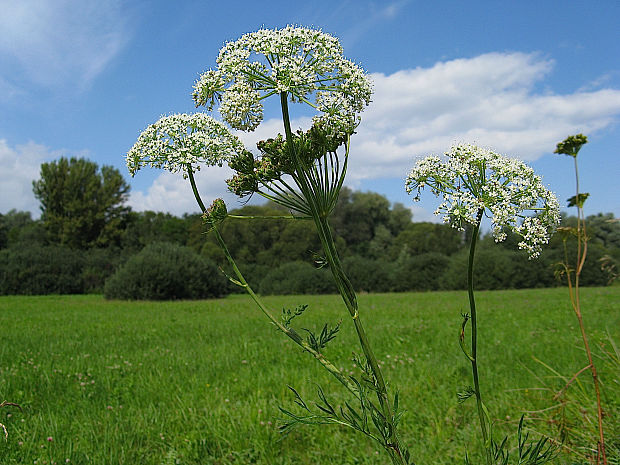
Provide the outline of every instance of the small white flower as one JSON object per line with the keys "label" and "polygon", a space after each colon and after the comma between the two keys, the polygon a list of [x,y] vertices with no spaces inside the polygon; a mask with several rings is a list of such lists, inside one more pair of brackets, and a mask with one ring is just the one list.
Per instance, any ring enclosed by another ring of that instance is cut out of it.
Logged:
{"label": "small white flower", "polygon": [[360,121],[359,114],[369,104],[372,90],[368,76],[359,66],[343,57],[341,45],[335,37],[318,30],[289,26],[282,29],[269,30],[265,29],[244,35],[236,41],[227,43],[220,51],[217,61],[217,69],[206,71],[195,84],[193,96],[197,105],[204,105],[211,111],[220,100],[220,112],[224,120],[234,128],[249,131],[254,130],[263,119],[263,109],[260,99],[286,92],[291,101],[307,103],[322,113],[314,119],[322,122],[324,127],[338,134],[351,134]]}
{"label": "small white flower", "polygon": [[143,166],[165,169],[172,172],[182,171],[185,175],[189,167],[195,171],[200,169],[201,164],[212,166],[221,166],[233,156],[240,154],[245,150],[243,143],[227,129],[224,124],[205,114],[175,114],[162,117],[155,123],[147,127],[140,135],[137,141],[127,154],[125,161],[132,177]]}
{"label": "small white flower", "polygon": [[[533,169],[522,162],[473,145],[461,144],[452,147],[446,154],[445,162],[435,156],[430,156],[418,161],[407,178],[406,187],[408,193],[415,192],[414,201],[418,201],[422,189],[427,185],[436,196],[442,196],[443,201],[434,213],[444,215],[443,221],[459,229],[463,229],[465,224],[477,225],[480,211],[489,213],[493,227],[492,232],[497,243],[506,239],[505,228],[510,229],[523,238],[518,248],[526,250],[531,258],[536,258],[540,253],[542,245],[547,243],[560,221],[559,204],[554,194],[544,187],[539,176],[535,175]],[[527,210],[535,214],[526,217]]]}

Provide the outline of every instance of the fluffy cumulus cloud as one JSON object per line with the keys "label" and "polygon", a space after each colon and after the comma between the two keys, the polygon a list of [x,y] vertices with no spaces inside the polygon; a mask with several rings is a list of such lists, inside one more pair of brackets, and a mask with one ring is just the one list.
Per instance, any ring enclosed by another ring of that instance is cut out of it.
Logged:
{"label": "fluffy cumulus cloud", "polygon": [[[390,75],[376,73],[372,75],[375,91],[372,102],[362,116],[362,123],[353,137],[347,184],[355,188],[363,180],[386,178],[404,179],[417,157],[443,153],[455,142],[470,142],[526,160],[533,160],[552,150],[556,143],[568,134],[579,132],[592,134],[613,124],[620,115],[620,89],[580,90],[565,96],[538,90],[537,84],[544,88],[544,79],[552,70],[553,62],[536,54],[512,53],[490,53],[475,57],[438,63],[431,67],[402,70]],[[146,193],[135,192],[131,200],[136,207],[175,211],[196,211],[186,180],[163,173]],[[283,131],[280,119],[271,119],[262,123],[254,133],[239,134],[249,148],[255,147],[255,142]],[[203,187],[210,198],[226,193],[224,181],[228,174],[225,170],[207,171]],[[311,118],[300,118],[292,122],[293,126],[307,128]]]}
{"label": "fluffy cumulus cloud", "polygon": [[[31,0],[7,1],[1,0],[0,4],[2,11],[0,15],[0,70],[0,84],[5,81],[4,87],[12,86],[21,87],[25,83],[49,87],[64,85],[83,89],[98,75],[122,48],[126,41],[126,22],[127,12],[122,12],[121,0],[104,0],[97,2],[86,2],[78,0]],[[5,74],[4,70],[11,70],[10,75]]]}
{"label": "fluffy cumulus cloud", "polygon": [[467,59],[460,59],[438,63],[432,67],[402,70],[390,75],[376,73],[372,75],[375,89],[372,103],[365,113],[352,146],[355,162],[350,164],[350,176],[355,179],[390,177],[402,178],[417,157],[446,151],[453,143],[463,141],[474,143],[527,160],[537,159],[568,134],[578,132],[591,134],[612,124],[620,114],[620,90],[608,89],[585,91],[564,95],[536,92],[536,86],[551,70],[554,63],[535,54],[513,53],[490,53]]}
{"label": "fluffy cumulus cloud", "polygon": [[[130,195],[129,205],[136,211],[148,210],[168,212],[178,215],[190,212],[199,212],[200,210],[194,196],[189,182],[179,173],[171,173],[164,170],[155,180],[146,192],[133,190]],[[212,167],[202,170],[195,175],[197,186],[203,201],[208,207],[215,198],[223,198],[229,209],[238,208],[241,204],[234,195],[228,192],[225,180],[232,175],[232,171],[227,167]]]}
{"label": "fluffy cumulus cloud", "polygon": [[32,212],[36,217],[39,213],[39,204],[32,191],[32,181],[39,179],[39,168],[41,163],[57,158],[58,154],[50,151],[44,146],[30,142],[24,145],[12,147],[4,139],[0,139],[0,175],[0,213],[4,213],[12,209]]}

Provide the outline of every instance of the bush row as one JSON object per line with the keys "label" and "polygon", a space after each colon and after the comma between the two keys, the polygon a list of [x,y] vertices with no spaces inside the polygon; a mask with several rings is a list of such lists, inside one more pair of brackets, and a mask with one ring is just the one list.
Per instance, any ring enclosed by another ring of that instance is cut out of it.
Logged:
{"label": "bush row", "polygon": [[[353,256],[343,259],[343,266],[357,292],[385,292],[455,290],[466,289],[467,283],[466,271],[468,255],[466,250],[450,256],[434,252],[402,257],[392,262]],[[500,247],[489,248],[477,250],[475,264],[474,285],[476,289],[485,290],[552,287],[565,284],[558,272],[561,258],[552,252],[545,253],[537,260],[528,260],[524,253]],[[251,267],[245,269],[249,282],[263,294],[316,294],[336,292],[329,269],[318,269],[305,262],[291,262],[271,270],[258,269]],[[608,284],[611,276],[601,264],[604,254],[602,250],[594,246],[588,249],[588,257],[581,276],[581,284],[585,286],[603,286]]]}
{"label": "bush row", "polygon": [[140,252],[126,259],[119,250],[107,249],[95,249],[80,251],[60,246],[32,246],[25,248],[8,248],[0,251],[0,295],[16,294],[29,295],[56,294],[104,293],[107,298],[160,300],[167,299],[196,299],[224,296],[229,290],[227,280],[212,262],[187,247],[166,243],[154,243],[147,246]]}
{"label": "bush row", "polygon": [[[192,299],[218,297],[241,290],[226,279],[213,262],[188,247],[167,243],[152,243],[136,254],[126,258],[119,249],[92,249],[88,251],[78,251],[59,246],[31,246],[27,248],[11,248],[0,251],[0,294],[53,294],[104,293],[107,298],[130,299]],[[415,255],[403,254],[395,261],[350,256],[343,259],[343,266],[357,292],[391,292],[466,289],[467,250],[448,256],[434,251]],[[528,260],[524,253],[492,245],[479,248],[476,255],[475,287],[480,290],[489,289],[552,287],[564,283],[555,275],[562,258],[557,250],[546,250],[538,260]],[[318,269],[308,262],[296,261],[272,267],[266,265],[252,264],[240,266],[246,278],[255,290],[263,294],[316,294],[335,293],[336,289],[329,268]],[[601,265],[606,250],[593,243],[589,248],[587,260],[581,276],[581,284],[587,286],[607,285],[611,275]]]}

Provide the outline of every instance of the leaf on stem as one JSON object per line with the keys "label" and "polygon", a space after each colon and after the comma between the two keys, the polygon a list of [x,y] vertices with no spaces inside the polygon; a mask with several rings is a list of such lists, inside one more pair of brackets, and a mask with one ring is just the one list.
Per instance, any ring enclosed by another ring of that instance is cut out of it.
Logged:
{"label": "leaf on stem", "polygon": [[457,393],[458,402],[460,403],[464,403],[464,402],[475,394],[475,390],[470,386],[467,386],[467,387],[458,392]]}
{"label": "leaf on stem", "polygon": [[583,206],[590,194],[588,193],[579,193],[579,194],[571,197],[567,199],[568,207],[573,207],[577,206],[579,208],[583,208]]}
{"label": "leaf on stem", "polygon": [[469,313],[462,313],[463,320],[461,326],[459,337],[459,344],[461,349],[466,356],[470,361],[474,361],[472,356],[467,349],[465,345],[465,328],[470,317]]}
{"label": "leaf on stem", "polygon": [[307,341],[311,348],[318,352],[322,349],[326,347],[329,342],[335,338],[340,328],[341,322],[338,322],[336,326],[329,328],[327,322],[323,327],[321,332],[318,337],[315,333],[308,329],[303,328],[308,334]]}
{"label": "leaf on stem", "polygon": [[285,308],[282,309],[282,322],[284,327],[289,328],[290,324],[295,317],[302,315],[307,308],[308,308],[308,304],[304,304],[298,306],[293,310]]}

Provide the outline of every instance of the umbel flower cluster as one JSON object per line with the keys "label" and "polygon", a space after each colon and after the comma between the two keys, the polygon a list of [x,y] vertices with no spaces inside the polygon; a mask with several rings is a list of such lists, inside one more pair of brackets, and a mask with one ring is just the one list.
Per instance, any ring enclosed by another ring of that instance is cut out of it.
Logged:
{"label": "umbel flower cluster", "polygon": [[289,26],[283,29],[269,30],[265,29],[243,35],[240,39],[226,44],[221,50],[217,59],[217,69],[205,71],[195,84],[193,96],[197,106],[204,105],[211,111],[217,102],[223,119],[234,128],[246,131],[253,131],[263,119],[263,99],[273,95],[287,94],[292,101],[307,103],[321,113],[313,118],[314,123],[321,123],[324,129],[337,134],[351,134],[360,121],[359,113],[369,104],[372,91],[370,81],[361,67],[343,57],[343,50],[337,38],[318,30]]}
{"label": "umbel flower cluster", "polygon": [[245,154],[246,150],[241,140],[232,134],[224,124],[203,113],[190,114],[175,114],[163,117],[143,131],[134,145],[127,154],[126,161],[129,172],[133,176],[143,165],[175,172],[181,171],[186,175],[189,168],[195,171],[200,170],[200,165],[215,166],[220,166],[234,156],[239,156]]}
{"label": "umbel flower cluster", "polygon": [[461,144],[452,147],[444,160],[436,156],[430,156],[418,161],[416,165],[407,178],[406,187],[408,193],[416,192],[414,200],[418,201],[422,190],[428,185],[432,193],[444,199],[434,214],[444,214],[444,221],[459,229],[463,229],[466,224],[479,225],[483,213],[490,217],[496,242],[506,240],[506,229],[511,230],[522,238],[518,248],[526,250],[531,258],[536,258],[540,253],[542,245],[547,243],[560,221],[559,204],[554,194],[544,187],[539,176],[535,175],[533,169],[522,162],[473,145]]}

